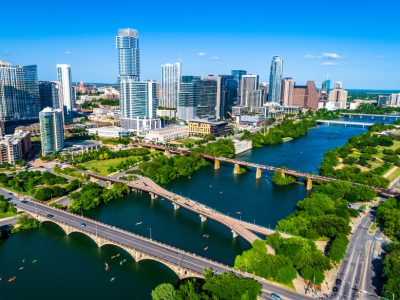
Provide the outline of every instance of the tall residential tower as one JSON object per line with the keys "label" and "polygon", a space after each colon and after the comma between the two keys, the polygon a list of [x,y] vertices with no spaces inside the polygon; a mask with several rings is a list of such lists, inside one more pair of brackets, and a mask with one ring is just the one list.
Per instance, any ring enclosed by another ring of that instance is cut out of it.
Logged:
{"label": "tall residential tower", "polygon": [[139,40],[138,31],[130,28],[124,29],[119,29],[118,34],[116,37],[116,46],[118,50],[119,76],[119,81],[123,79],[132,79],[136,81],[140,81],[140,61]]}
{"label": "tall residential tower", "polygon": [[283,73],[283,60],[281,56],[273,56],[271,64],[270,75],[269,94],[268,98],[269,102],[273,102],[280,103],[281,101],[281,89]]}
{"label": "tall residential tower", "polygon": [[72,118],[73,114],[73,109],[75,105],[75,92],[72,85],[72,78],[71,69],[70,65],[66,64],[57,64],[57,79],[60,84],[61,88],[61,102],[63,107],[64,117],[68,118]]}
{"label": "tall residential tower", "polygon": [[177,62],[173,64],[165,64],[161,66],[162,73],[161,92],[161,97],[159,105],[163,107],[172,108],[177,108],[178,104],[178,99],[179,91],[181,76],[181,62]]}
{"label": "tall residential tower", "polygon": [[42,155],[47,156],[57,152],[61,150],[64,146],[64,139],[63,116],[61,109],[54,109],[47,107],[40,112],[39,115],[41,135],[41,139]]}

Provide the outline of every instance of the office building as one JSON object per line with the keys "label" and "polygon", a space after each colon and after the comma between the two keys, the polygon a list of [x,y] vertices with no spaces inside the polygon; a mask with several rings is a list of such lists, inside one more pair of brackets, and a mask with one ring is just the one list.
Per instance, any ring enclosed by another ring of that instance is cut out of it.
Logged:
{"label": "office building", "polygon": [[157,97],[156,99],[157,87],[156,82],[152,81],[145,81],[139,82],[134,79],[122,79],[120,83],[121,87],[121,97],[120,101],[121,115],[121,124],[124,129],[132,129],[136,131],[138,135],[151,129],[155,129],[160,127],[160,120],[156,118],[156,113],[158,102]]}
{"label": "office building", "polygon": [[38,119],[40,108],[40,100],[36,65],[26,66],[13,66],[8,62],[0,61],[0,121],[11,121],[34,120]]}
{"label": "office building", "polygon": [[75,104],[75,90],[72,85],[72,78],[71,69],[70,65],[64,64],[57,64],[57,79],[60,84],[61,94],[60,92],[61,97],[62,109],[63,109],[64,117],[70,119],[73,117],[73,111]]}
{"label": "office building", "polygon": [[288,77],[289,78],[284,78],[282,81],[282,90],[281,95],[282,99],[282,105],[285,106],[289,106],[293,105],[293,99],[294,87],[295,83],[293,79]]}
{"label": "office building", "polygon": [[40,96],[41,110],[42,110],[47,107],[50,107],[56,109],[61,109],[60,99],[61,100],[62,99],[61,94],[61,90],[60,85],[58,82],[46,81],[39,81],[39,92]]}
{"label": "office building", "polygon": [[132,133],[130,131],[120,127],[112,126],[107,126],[103,127],[99,127],[86,129],[89,135],[94,135],[103,138],[123,138],[130,137]]}
{"label": "office building", "polygon": [[249,107],[249,101],[248,96],[250,92],[257,90],[257,89],[259,85],[259,76],[257,75],[244,75],[241,77],[240,84],[240,93],[241,91],[240,100],[241,101],[240,105],[244,107]]}
{"label": "office building", "polygon": [[295,85],[293,91],[293,99],[292,103],[287,106],[300,106],[307,109],[317,110],[318,108],[318,102],[320,95],[317,90],[314,81],[307,81],[306,85]]}
{"label": "office building", "polygon": [[19,131],[16,130],[14,134],[5,135],[4,137],[0,138],[0,164],[7,163],[13,165],[22,160],[29,154],[32,148],[31,143],[31,136],[29,132]]}
{"label": "office building", "polygon": [[390,100],[388,101],[390,106],[396,106],[394,107],[400,106],[400,93],[394,93],[390,94],[388,98]]}
{"label": "office building", "polygon": [[153,142],[159,142],[164,143],[189,137],[189,132],[187,126],[171,126],[163,128],[149,131],[145,136],[145,140]]}
{"label": "office building", "polygon": [[39,115],[41,138],[42,156],[47,156],[60,151],[64,146],[64,130],[63,115],[61,109],[55,109],[48,107],[40,111]]}
{"label": "office building", "polygon": [[197,107],[199,104],[200,98],[201,84],[202,84],[200,76],[182,76],[180,86],[178,101],[178,118],[187,122],[191,119],[195,118],[197,114]]}
{"label": "office building", "polygon": [[347,102],[348,92],[342,88],[342,84],[341,82],[337,82],[336,84],[335,82],[335,88],[331,91],[329,92],[328,101],[327,103],[326,101],[326,108],[329,110],[342,109],[346,109],[347,107]]}
{"label": "office building", "polygon": [[193,119],[195,120],[189,120],[188,125],[189,133],[192,134],[197,135],[201,135],[212,134],[216,136],[222,136],[230,131],[230,128],[227,122],[223,121],[213,121],[197,119]]}
{"label": "office building", "polygon": [[217,97],[219,99],[220,82],[220,78],[217,76],[211,76],[211,75],[203,78],[201,82],[200,95],[199,99],[199,103],[197,107],[196,116],[203,118],[216,118]]}
{"label": "office building", "polygon": [[218,92],[217,96],[216,115],[216,119],[220,119],[224,118],[228,116],[228,114],[232,112],[232,107],[237,103],[238,93],[238,82],[233,75],[219,75],[218,78]]}
{"label": "office building", "polygon": [[322,92],[329,93],[330,91],[331,84],[331,80],[328,79],[322,82]]}
{"label": "office building", "polygon": [[233,70],[232,69],[231,74],[236,82],[237,86],[237,98],[236,103],[232,104],[235,105],[240,105],[241,101],[240,99],[241,93],[240,86],[241,88],[240,82],[243,75],[247,75],[247,71],[245,70]]}
{"label": "office building", "polygon": [[162,72],[161,92],[161,96],[159,106],[166,108],[178,108],[178,100],[180,84],[181,76],[181,62],[177,62],[173,64],[166,64],[161,66]]}
{"label": "office building", "polygon": [[122,79],[131,79],[135,81],[140,81],[140,61],[139,40],[138,31],[130,28],[124,29],[119,29],[118,34],[116,37],[116,47],[118,51],[119,75],[118,79],[119,83]]}
{"label": "office building", "polygon": [[269,93],[269,99],[268,97],[269,102],[281,103],[281,87],[283,75],[283,61],[282,57],[278,56],[274,56],[272,59],[270,71]]}

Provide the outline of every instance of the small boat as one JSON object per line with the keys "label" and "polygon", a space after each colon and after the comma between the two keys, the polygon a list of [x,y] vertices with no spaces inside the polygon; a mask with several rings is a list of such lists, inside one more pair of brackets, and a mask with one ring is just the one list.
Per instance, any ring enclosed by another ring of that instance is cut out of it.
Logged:
{"label": "small boat", "polygon": [[122,259],[124,260],[120,261],[120,265],[124,264],[126,261],[126,259]]}
{"label": "small boat", "polygon": [[212,188],[214,186],[210,185],[209,184],[209,188]]}
{"label": "small boat", "polygon": [[223,192],[224,191],[220,191],[219,194],[222,194]]}
{"label": "small boat", "polygon": [[19,266],[19,270],[23,270],[24,268],[22,265],[20,268]]}
{"label": "small boat", "polygon": [[203,249],[205,251],[207,251],[208,250],[208,246]]}
{"label": "small boat", "polygon": [[110,282],[113,282],[116,278],[117,277],[112,277],[110,280]]}
{"label": "small boat", "polygon": [[22,259],[22,263],[25,263],[26,260],[24,259]]}
{"label": "small boat", "polygon": [[204,234],[203,236],[204,238],[208,238],[210,236],[208,234]]}
{"label": "small boat", "polygon": [[238,211],[235,213],[240,215],[241,213],[242,212]]}
{"label": "small boat", "polygon": [[105,271],[108,271],[109,270],[109,266],[106,262],[105,264]]}
{"label": "small boat", "polygon": [[39,262],[37,261],[39,260],[35,259],[31,262],[34,263]]}
{"label": "small boat", "polygon": [[12,276],[12,277],[8,279],[8,281],[9,283],[15,280],[16,278],[16,276]]}
{"label": "small boat", "polygon": [[119,252],[118,254],[115,255],[110,258],[112,259],[116,258],[120,256]]}
{"label": "small boat", "polygon": [[137,222],[135,225],[137,226],[142,224],[144,222]]}

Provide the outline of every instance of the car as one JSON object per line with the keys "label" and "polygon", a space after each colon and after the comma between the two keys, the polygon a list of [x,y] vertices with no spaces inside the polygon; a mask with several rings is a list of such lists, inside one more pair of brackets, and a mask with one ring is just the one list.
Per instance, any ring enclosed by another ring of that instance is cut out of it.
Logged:
{"label": "car", "polygon": [[335,293],[336,293],[340,290],[339,289],[336,285],[335,288],[334,286],[332,291]]}
{"label": "car", "polygon": [[336,285],[340,285],[342,282],[342,280],[340,279],[336,279]]}
{"label": "car", "polygon": [[81,227],[86,227],[86,223],[82,222],[80,224]]}
{"label": "car", "polygon": [[20,201],[25,204],[28,202],[25,200]]}
{"label": "car", "polygon": [[274,293],[271,293],[271,298],[278,300],[282,299],[281,298],[278,294]]}
{"label": "car", "polygon": [[49,218],[53,218],[54,216],[51,214],[47,214],[48,219]]}

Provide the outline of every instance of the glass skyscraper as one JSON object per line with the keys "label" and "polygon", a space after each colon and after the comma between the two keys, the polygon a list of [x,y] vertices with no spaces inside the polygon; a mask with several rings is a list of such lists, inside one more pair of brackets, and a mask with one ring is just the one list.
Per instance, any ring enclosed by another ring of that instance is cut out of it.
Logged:
{"label": "glass skyscraper", "polygon": [[178,114],[178,118],[187,122],[188,121],[195,118],[197,111],[197,107],[199,104],[200,98],[201,84],[202,84],[200,76],[182,76],[181,81],[179,95]]}
{"label": "glass skyscraper", "polygon": [[270,74],[269,89],[269,93],[268,98],[269,102],[273,102],[280,103],[281,101],[281,88],[283,76],[283,60],[281,56],[273,56],[271,64]]}
{"label": "glass skyscraper", "polygon": [[197,109],[196,115],[201,118],[215,118],[216,114],[217,98],[219,98],[219,87],[220,79],[216,76],[207,76],[202,79],[201,84],[199,103]]}
{"label": "glass skyscraper", "polygon": [[41,134],[41,139],[42,155],[47,156],[57,152],[61,150],[64,146],[64,139],[63,116],[63,112],[59,109],[54,109],[47,107],[39,113],[40,126]]}
{"label": "glass skyscraper", "polygon": [[64,116],[68,118],[73,118],[73,109],[75,105],[75,91],[72,85],[72,78],[71,69],[70,65],[64,64],[57,64],[57,79],[61,86],[61,101],[63,108]]}
{"label": "glass skyscraper", "polygon": [[237,83],[237,93],[236,102],[232,105],[240,105],[241,101],[240,96],[241,98],[241,79],[243,75],[247,75],[247,71],[245,70],[233,70],[232,69],[231,74],[233,77],[233,78]]}
{"label": "glass skyscraper", "polygon": [[39,84],[39,91],[40,95],[41,109],[43,109],[47,107],[50,107],[56,109],[61,109],[60,100],[60,85],[58,82],[46,81],[40,81]]}
{"label": "glass skyscraper", "polygon": [[119,74],[119,82],[123,79],[132,79],[136,81],[140,81],[140,59],[139,42],[138,31],[130,28],[120,29],[116,38],[116,45],[118,52]]}
{"label": "glass skyscraper", "polygon": [[226,75],[219,76],[220,80],[219,97],[219,101],[217,101],[216,114],[217,119],[221,119],[227,116],[228,112],[232,112],[232,107],[236,104],[238,95],[238,82],[234,76]]}
{"label": "glass skyscraper", "polygon": [[33,120],[37,120],[39,115],[40,107],[40,101],[36,65],[26,66],[13,66],[9,63],[0,61],[0,121],[10,121]]}
{"label": "glass skyscraper", "polygon": [[162,71],[161,92],[162,93],[160,101],[160,106],[170,108],[177,108],[178,104],[178,99],[180,83],[181,75],[181,62],[177,62],[173,64],[166,64],[161,66]]}

